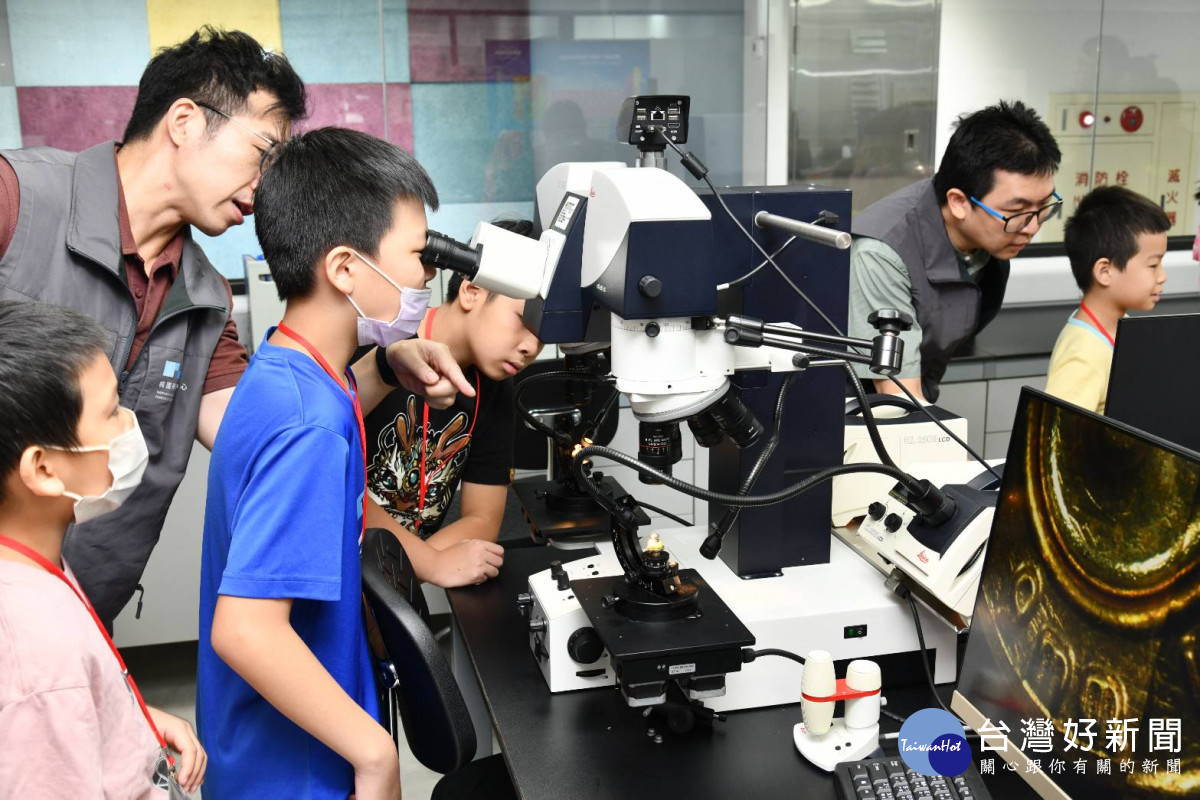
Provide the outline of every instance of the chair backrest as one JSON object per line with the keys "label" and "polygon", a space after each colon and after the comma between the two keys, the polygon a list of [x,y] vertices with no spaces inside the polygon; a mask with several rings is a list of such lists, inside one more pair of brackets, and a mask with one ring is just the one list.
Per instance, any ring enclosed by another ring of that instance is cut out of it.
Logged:
{"label": "chair backrest", "polygon": [[372,528],[365,533],[362,566],[364,594],[376,623],[396,679],[393,695],[407,741],[416,759],[429,769],[445,774],[458,769],[472,760],[476,750],[475,730],[461,692],[443,653],[418,608],[424,609],[423,595],[399,544],[389,532]]}

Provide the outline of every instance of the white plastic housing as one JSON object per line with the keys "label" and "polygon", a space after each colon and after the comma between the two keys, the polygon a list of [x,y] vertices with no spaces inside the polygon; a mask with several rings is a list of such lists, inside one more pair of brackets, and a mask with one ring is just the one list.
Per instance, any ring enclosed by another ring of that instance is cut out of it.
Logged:
{"label": "white plastic housing", "polygon": [[[847,728],[864,728],[875,725],[878,721],[880,710],[880,694],[877,693],[866,697],[847,699],[845,703],[845,724]],[[881,675],[879,665],[872,661],[859,659],[851,662],[847,667],[846,680],[847,688],[859,691],[878,691],[881,687]]]}
{"label": "white plastic housing", "polygon": [[581,283],[583,287],[592,286],[615,261],[625,258],[630,225],[639,222],[666,221],[711,220],[711,213],[691,188],[675,175],[660,169],[618,169],[594,172],[585,225],[585,238],[582,258]]}
{"label": "white plastic housing", "polygon": [[[801,691],[804,696],[825,697],[835,694],[836,682],[833,660],[829,652],[822,650],[813,650],[806,657],[801,682]],[[831,701],[827,702],[814,702],[802,698],[801,705],[802,717],[807,730],[811,735],[820,736],[829,731],[833,718],[835,703]]]}
{"label": "white plastic housing", "polygon": [[470,243],[471,248],[482,247],[479,266],[476,275],[470,280],[483,289],[516,299],[527,299],[538,296],[549,261],[556,262],[562,246],[562,236],[549,231],[541,240],[535,240],[482,221],[477,226]]}
{"label": "white plastic housing", "polygon": [[548,230],[565,194],[569,192],[587,197],[591,188],[592,176],[595,171],[623,169],[628,165],[622,162],[564,162],[551,167],[537,183],[536,194],[540,226],[542,230]]}

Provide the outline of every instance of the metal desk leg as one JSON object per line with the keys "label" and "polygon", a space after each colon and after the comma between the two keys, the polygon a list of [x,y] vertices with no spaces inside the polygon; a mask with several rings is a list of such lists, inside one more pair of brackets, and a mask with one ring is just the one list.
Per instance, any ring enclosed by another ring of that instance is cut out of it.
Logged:
{"label": "metal desk leg", "polygon": [[452,649],[451,668],[463,696],[475,729],[477,742],[475,758],[480,759],[491,755],[495,752],[493,746],[493,728],[488,710],[470,660],[457,620],[452,617]]}

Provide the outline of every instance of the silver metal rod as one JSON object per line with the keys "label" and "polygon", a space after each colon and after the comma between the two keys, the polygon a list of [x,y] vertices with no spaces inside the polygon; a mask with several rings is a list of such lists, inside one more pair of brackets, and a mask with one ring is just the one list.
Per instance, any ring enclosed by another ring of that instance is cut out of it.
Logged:
{"label": "silver metal rod", "polygon": [[760,211],[755,215],[754,220],[756,226],[762,228],[774,228],[794,235],[800,238],[826,246],[838,249],[848,249],[851,245],[851,235],[846,232],[820,226],[777,215],[764,211]]}
{"label": "silver metal rod", "polygon": [[640,168],[650,168],[667,169],[667,165],[665,151],[661,150],[657,151],[649,151],[639,152],[636,161],[636,166]]}

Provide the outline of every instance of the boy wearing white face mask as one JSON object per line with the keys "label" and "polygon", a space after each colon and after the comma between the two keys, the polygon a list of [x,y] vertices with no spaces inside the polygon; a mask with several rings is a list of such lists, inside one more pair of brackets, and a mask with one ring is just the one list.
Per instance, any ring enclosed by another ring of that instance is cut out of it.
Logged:
{"label": "boy wearing white face mask", "polygon": [[425,285],[434,273],[420,262],[426,239],[425,206],[437,208],[437,194],[427,174],[411,156],[387,142],[350,130],[322,127],[287,141],[256,190],[255,230],[286,311],[279,326],[269,331],[235,390],[212,451],[203,542],[198,680],[198,728],[211,756],[205,800],[276,797],[328,800],[399,798],[398,754],[389,733],[380,725],[374,674],[362,614],[359,544],[364,522],[365,468],[362,407],[347,363],[361,344],[385,346],[414,334],[429,298]]}
{"label": "boy wearing white face mask", "polygon": [[64,308],[29,302],[0,302],[0,429],[6,433],[0,438],[0,744],[0,799],[73,797],[138,798],[165,797],[171,782],[164,746],[181,753],[175,765],[177,787],[193,792],[203,781],[206,757],[187,721],[145,706],[119,656],[60,553],[68,524],[94,518],[117,508],[138,486],[149,457],[134,414],[118,405],[117,380],[108,361],[106,333],[90,318]]}

